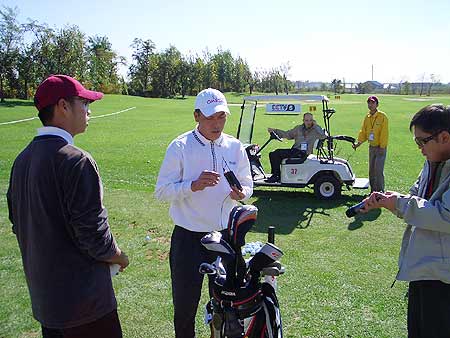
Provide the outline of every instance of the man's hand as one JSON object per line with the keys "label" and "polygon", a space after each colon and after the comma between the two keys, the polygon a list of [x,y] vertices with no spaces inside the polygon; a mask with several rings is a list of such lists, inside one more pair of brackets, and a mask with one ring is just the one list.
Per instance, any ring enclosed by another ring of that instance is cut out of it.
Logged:
{"label": "man's hand", "polygon": [[362,143],[363,142],[358,142],[355,144],[356,143],[352,144],[353,149],[356,150]]}
{"label": "man's hand", "polygon": [[122,251],[118,248],[117,249],[116,254],[108,260],[106,261],[111,264],[116,264],[120,265],[120,267],[119,271],[122,272],[129,264],[129,259],[127,255]]}
{"label": "man's hand", "polygon": [[220,174],[216,173],[218,172],[204,170],[200,175],[197,180],[196,180],[191,183],[191,190],[194,192],[203,190],[207,187],[211,187],[217,185],[219,182],[220,178]]}
{"label": "man's hand", "polygon": [[267,131],[268,129],[268,133],[270,133],[274,131],[276,129],[272,128],[268,128]]}
{"label": "man's hand", "polygon": [[391,211],[391,212],[395,212],[397,198],[401,195],[397,192],[387,191],[386,193],[374,192],[368,197],[364,200],[365,204],[361,211],[362,213],[366,213],[373,209],[381,208],[385,208]]}
{"label": "man's hand", "polygon": [[236,186],[233,186],[231,187],[232,191],[230,193],[230,198],[234,200],[239,201],[245,198],[245,194],[240,191]]}

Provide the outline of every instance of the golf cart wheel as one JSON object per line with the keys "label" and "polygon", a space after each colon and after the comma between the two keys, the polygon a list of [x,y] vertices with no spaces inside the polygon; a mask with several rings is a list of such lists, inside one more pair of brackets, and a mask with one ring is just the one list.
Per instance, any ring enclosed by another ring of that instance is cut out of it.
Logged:
{"label": "golf cart wheel", "polygon": [[336,198],[340,196],[342,187],[340,183],[334,176],[330,175],[323,175],[318,178],[314,184],[314,192],[317,197],[321,199],[332,199]]}

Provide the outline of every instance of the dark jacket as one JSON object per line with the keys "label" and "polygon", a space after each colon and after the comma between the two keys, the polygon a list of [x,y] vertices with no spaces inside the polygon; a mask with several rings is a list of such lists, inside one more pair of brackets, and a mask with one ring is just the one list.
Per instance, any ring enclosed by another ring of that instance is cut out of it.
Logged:
{"label": "dark jacket", "polygon": [[70,144],[59,136],[47,135],[37,137],[17,156],[12,169],[7,197],[10,219],[19,244],[26,278],[31,298],[33,315],[43,326],[51,328],[64,328],[78,326],[96,320],[117,308],[108,264],[101,261],[110,258],[115,254],[117,248],[109,227],[106,210],[102,204],[102,186],[96,163],[89,154]]}

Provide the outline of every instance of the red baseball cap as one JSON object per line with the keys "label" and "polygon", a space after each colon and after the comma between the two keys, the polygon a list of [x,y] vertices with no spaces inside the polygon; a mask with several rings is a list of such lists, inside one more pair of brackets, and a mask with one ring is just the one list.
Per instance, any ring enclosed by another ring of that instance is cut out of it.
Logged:
{"label": "red baseball cap", "polygon": [[372,102],[376,102],[378,105],[379,101],[377,97],[378,96],[369,96],[367,100],[367,102],[372,101]]}
{"label": "red baseball cap", "polygon": [[91,101],[95,101],[100,99],[103,97],[103,93],[85,89],[76,79],[66,75],[52,75],[44,80],[38,87],[34,97],[34,102],[36,107],[39,111],[46,107],[57,103],[59,99],[77,96]]}

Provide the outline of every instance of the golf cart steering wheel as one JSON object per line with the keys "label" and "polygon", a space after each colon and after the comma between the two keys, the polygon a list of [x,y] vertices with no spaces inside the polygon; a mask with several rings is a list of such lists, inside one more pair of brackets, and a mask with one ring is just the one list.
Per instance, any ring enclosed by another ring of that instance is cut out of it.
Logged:
{"label": "golf cart steering wheel", "polygon": [[275,131],[271,131],[270,134],[270,139],[273,140],[271,139],[275,140],[275,139],[281,142],[282,142],[282,140],[279,136]]}

